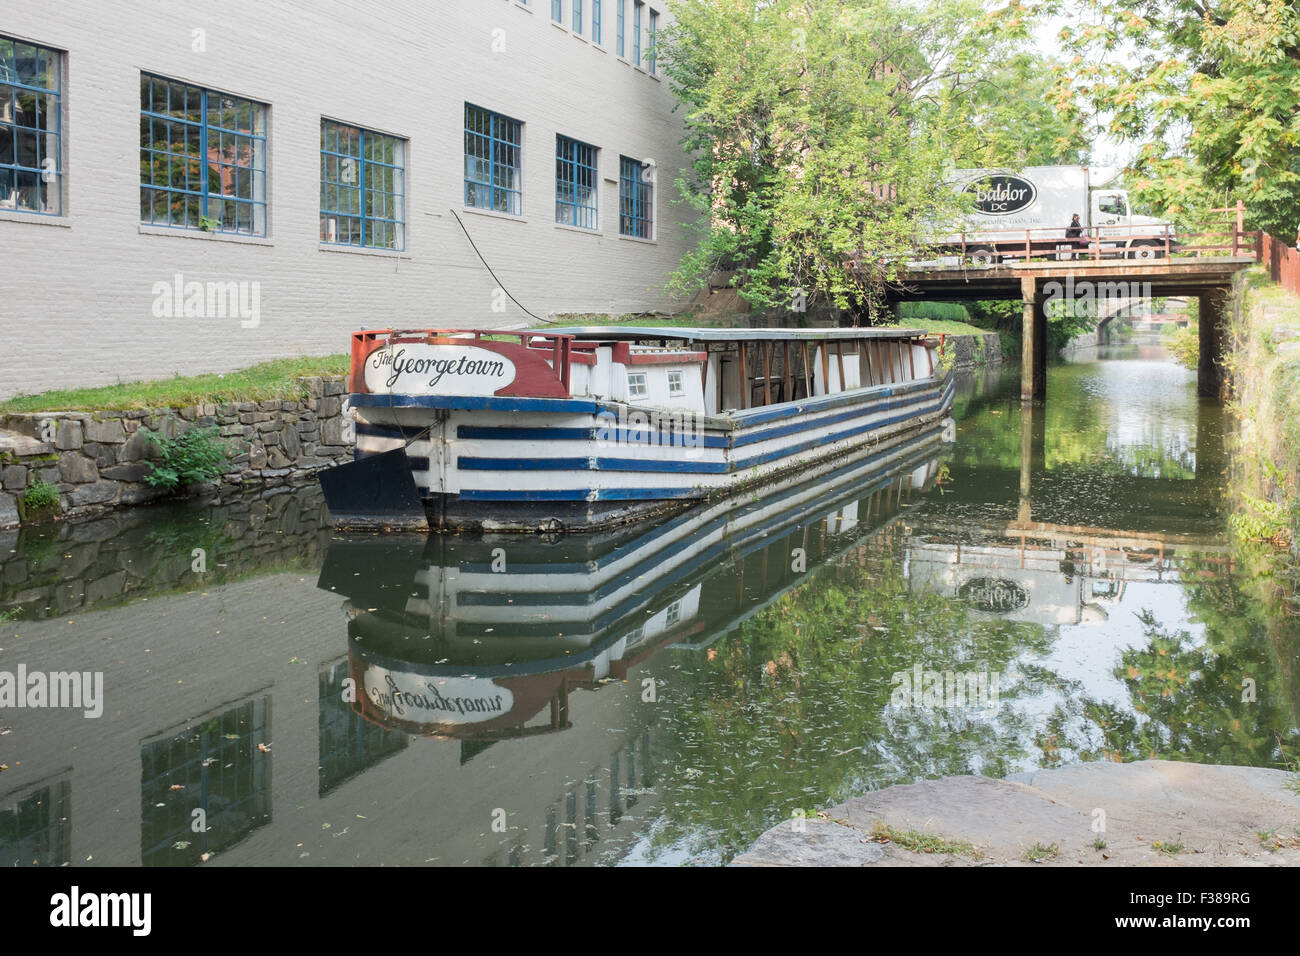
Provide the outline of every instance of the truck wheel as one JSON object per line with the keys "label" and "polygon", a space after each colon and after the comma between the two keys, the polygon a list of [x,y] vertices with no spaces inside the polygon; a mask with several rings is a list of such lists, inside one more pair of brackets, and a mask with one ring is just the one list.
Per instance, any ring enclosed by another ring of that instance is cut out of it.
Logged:
{"label": "truck wheel", "polygon": [[1149,260],[1163,258],[1164,252],[1163,243],[1144,242],[1135,243],[1129,250],[1128,257],[1132,259],[1145,260]]}
{"label": "truck wheel", "polygon": [[973,266],[982,268],[994,265],[997,260],[992,249],[988,247],[976,246],[968,249],[967,256],[969,263]]}

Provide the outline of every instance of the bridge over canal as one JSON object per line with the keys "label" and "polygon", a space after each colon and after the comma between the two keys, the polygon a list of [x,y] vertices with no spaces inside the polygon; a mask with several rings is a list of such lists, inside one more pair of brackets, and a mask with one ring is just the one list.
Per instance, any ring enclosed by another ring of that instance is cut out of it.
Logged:
{"label": "bridge over canal", "polygon": [[906,301],[1020,300],[1022,304],[1022,399],[1046,398],[1047,306],[1051,301],[1091,298],[1095,301],[1149,297],[1197,297],[1199,304],[1199,338],[1198,393],[1218,397],[1222,387],[1222,332],[1236,276],[1251,265],[1269,260],[1275,279],[1279,279],[1277,240],[1259,231],[1244,230],[1244,203],[1234,207],[1208,211],[1226,216],[1195,232],[1184,232],[1175,237],[1170,226],[1159,243],[1137,243],[1111,229],[1098,230],[1081,246],[1069,244],[1057,230],[1009,234],[995,246],[961,236],[961,241],[939,251],[940,259],[916,264],[900,277],[900,286],[890,294],[891,303]]}
{"label": "bridge over canal", "polygon": [[1021,300],[1023,304],[1022,325],[1022,399],[1046,398],[1047,302],[1086,294],[1094,299],[1149,296],[1197,297],[1199,304],[1200,359],[1198,369],[1198,390],[1201,395],[1218,396],[1223,382],[1220,364],[1222,331],[1236,275],[1258,261],[1253,253],[1223,256],[1133,260],[1028,260],[982,267],[966,266],[914,269],[902,275],[903,288],[891,294],[891,301]]}

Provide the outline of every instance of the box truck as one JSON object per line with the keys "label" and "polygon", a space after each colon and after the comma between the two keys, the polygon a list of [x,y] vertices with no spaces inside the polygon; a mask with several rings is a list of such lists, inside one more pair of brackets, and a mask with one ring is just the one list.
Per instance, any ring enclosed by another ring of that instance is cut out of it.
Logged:
{"label": "box truck", "polygon": [[[1159,258],[1175,248],[1174,226],[1165,220],[1132,214],[1127,190],[1107,187],[1118,171],[1077,166],[1038,166],[1015,171],[1004,169],[953,169],[950,180],[954,187],[972,198],[973,210],[953,233],[941,239],[939,255],[956,256],[973,265],[991,265],[1007,259],[1024,259],[1027,255],[1047,259],[1108,257]],[[1080,217],[1077,229],[1070,229],[1073,216]]]}

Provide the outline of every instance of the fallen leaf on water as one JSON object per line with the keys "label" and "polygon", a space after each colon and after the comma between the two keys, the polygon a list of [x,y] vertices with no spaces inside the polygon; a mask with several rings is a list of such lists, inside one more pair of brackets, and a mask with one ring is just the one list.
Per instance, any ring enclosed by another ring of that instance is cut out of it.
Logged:
{"label": "fallen leaf on water", "polygon": [[172,791],[177,791],[184,790],[186,786],[179,784],[172,784],[169,789]]}
{"label": "fallen leaf on water", "polygon": [[264,743],[258,743],[257,748],[260,752],[265,753],[271,753],[271,747]]}
{"label": "fallen leaf on water", "polygon": [[201,861],[206,863],[212,856],[212,852],[206,852],[201,855]]}

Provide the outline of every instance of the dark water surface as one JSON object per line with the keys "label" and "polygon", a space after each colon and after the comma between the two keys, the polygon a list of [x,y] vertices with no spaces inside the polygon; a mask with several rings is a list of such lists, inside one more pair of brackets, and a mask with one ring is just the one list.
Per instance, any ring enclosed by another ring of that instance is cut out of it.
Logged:
{"label": "dark water surface", "polygon": [[1087,760],[1163,758],[1276,767],[1294,757],[1300,708],[1300,634],[1263,557],[1233,546],[1227,535],[1223,409],[1195,396],[1195,377],[1146,348],[1051,369],[1047,406],[1021,409],[1015,370],[968,379],[958,388],[956,443],[922,435],[904,449],[768,495],[720,504],[647,528],[589,537],[333,537],[311,489],[211,507],[154,508],[0,539],[0,606],[14,617],[0,629],[0,671],[102,673],[102,716],[71,708],[0,707],[0,865],[401,864],[541,865],[726,862],[774,823],[886,785],[957,773],[1002,774]]}

